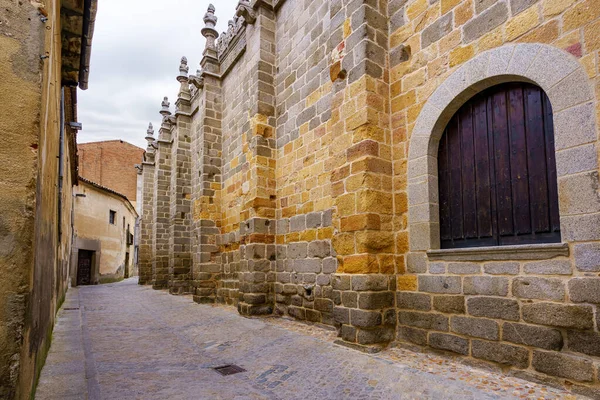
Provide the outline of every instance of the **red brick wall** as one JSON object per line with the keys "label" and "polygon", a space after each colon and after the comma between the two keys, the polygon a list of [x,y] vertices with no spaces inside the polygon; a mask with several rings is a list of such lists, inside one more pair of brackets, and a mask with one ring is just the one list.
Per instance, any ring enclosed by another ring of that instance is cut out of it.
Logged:
{"label": "red brick wall", "polygon": [[111,141],[107,141],[79,144],[78,146],[79,160],[79,175],[87,179],[125,195],[132,202],[136,202],[137,173],[134,165],[141,162],[144,150],[136,146],[120,140],[115,140]]}

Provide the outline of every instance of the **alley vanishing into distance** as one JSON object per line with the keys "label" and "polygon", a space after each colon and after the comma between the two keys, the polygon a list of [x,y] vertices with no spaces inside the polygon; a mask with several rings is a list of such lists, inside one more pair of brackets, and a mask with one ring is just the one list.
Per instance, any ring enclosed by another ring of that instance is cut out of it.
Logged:
{"label": "alley vanishing into distance", "polygon": [[[53,334],[50,352],[39,382],[36,400],[62,399],[283,399],[437,399],[576,398],[565,392],[500,374],[470,367],[439,355],[416,353],[402,349],[392,348],[376,355],[366,354],[335,344],[336,332],[282,318],[264,318],[250,319],[239,315],[234,307],[194,304],[190,296],[172,296],[165,292],[137,285],[137,279],[129,279],[119,283],[75,288],[68,291],[67,298],[59,313]],[[213,368],[231,364],[241,367],[245,372],[222,376]]]}

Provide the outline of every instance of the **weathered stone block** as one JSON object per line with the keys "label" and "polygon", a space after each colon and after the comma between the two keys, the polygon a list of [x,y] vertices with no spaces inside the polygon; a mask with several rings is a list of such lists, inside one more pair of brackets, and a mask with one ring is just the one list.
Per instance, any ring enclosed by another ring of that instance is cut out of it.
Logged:
{"label": "weathered stone block", "polygon": [[346,308],[340,307],[334,307],[333,310],[333,317],[335,322],[339,324],[349,324],[350,322],[350,310]]}
{"label": "weathered stone block", "polygon": [[352,277],[352,290],[357,291],[383,291],[388,289],[390,278],[385,275],[356,275]]}
{"label": "weathered stone block", "polygon": [[418,276],[418,287],[421,292],[439,293],[456,294],[461,293],[461,278],[452,276]]}
{"label": "weathered stone block", "polygon": [[430,262],[429,265],[429,273],[434,274],[445,274],[446,272],[446,264],[442,262]]}
{"label": "weathered stone block", "polygon": [[521,347],[498,343],[489,342],[477,340],[472,340],[472,355],[473,357],[508,365],[514,366],[518,368],[527,368],[529,363],[529,351],[526,349]]}
{"label": "weathered stone block", "polygon": [[299,216],[295,216],[290,219],[290,231],[294,232],[306,230],[306,216],[304,215],[297,215]]}
{"label": "weathered stone block", "polygon": [[433,305],[435,310],[440,311],[445,313],[464,314],[465,312],[465,296],[434,296],[433,301]]}
{"label": "weathered stone block", "polygon": [[403,325],[407,325],[424,329],[443,331],[448,331],[448,317],[440,314],[415,312],[401,311],[398,313],[399,319],[399,324]]}
{"label": "weathered stone block", "polygon": [[330,256],[331,251],[330,250],[330,241],[314,241],[309,243],[308,250],[308,256],[313,257],[324,258]]}
{"label": "weathered stone block", "polygon": [[597,357],[600,357],[600,333],[596,332],[588,331],[579,331],[571,330],[567,332],[568,345],[569,349],[573,351]]}
{"label": "weathered stone block", "polygon": [[474,316],[510,320],[516,321],[520,319],[520,309],[517,300],[489,297],[474,297],[467,300],[468,313]]}
{"label": "weathered stone block", "polygon": [[593,311],[591,306],[577,305],[568,305],[552,303],[536,303],[532,304],[526,304],[522,305],[523,320],[531,323],[552,326],[579,329],[591,329],[593,326]]}
{"label": "weathered stone block", "polygon": [[394,305],[394,293],[386,291],[387,292],[360,292],[359,296],[358,307],[362,309],[369,310],[374,310],[393,307]]}
{"label": "weathered stone block", "polygon": [[464,262],[459,263],[448,263],[448,273],[455,274],[477,274],[481,272],[481,267],[479,264]]}
{"label": "weathered stone block", "polygon": [[451,351],[457,353],[465,355],[469,354],[469,341],[461,337],[449,334],[437,333],[431,333],[429,336],[429,345],[434,348]]}
{"label": "weathered stone block", "polygon": [[319,259],[300,259],[294,261],[293,266],[294,270],[301,273],[317,273],[321,272],[321,264]]}
{"label": "weathered stone block", "polygon": [[560,353],[543,351],[539,350],[534,350],[533,354],[532,365],[535,370],[550,375],[574,380],[584,382],[589,382],[593,380],[594,372],[593,362]]}
{"label": "weathered stone block", "polygon": [[514,16],[523,11],[531,6],[536,3],[536,0],[511,0],[510,3],[512,14]]}
{"label": "weathered stone block", "polygon": [[484,264],[484,272],[488,274],[495,275],[518,275],[520,267],[519,263],[515,262],[492,262]]}
{"label": "weathered stone block", "polygon": [[521,277],[513,279],[513,295],[516,297],[530,299],[553,300],[562,301],[565,297],[565,289],[563,281],[559,279],[530,277]]}
{"label": "weathered stone block", "polygon": [[600,304],[600,278],[593,278],[577,278],[570,280],[568,284],[570,297],[572,301],[578,303],[583,302]]}
{"label": "weathered stone block", "polygon": [[350,290],[351,286],[351,277],[348,275],[335,275],[332,280],[332,285],[333,289],[338,290]]}
{"label": "weathered stone block", "polygon": [[399,339],[407,341],[419,345],[425,346],[427,343],[427,337],[428,331],[409,327],[400,327],[399,332]]}
{"label": "weathered stone block", "polygon": [[477,337],[492,340],[499,340],[499,327],[497,322],[491,320],[478,318],[458,316],[453,316],[451,320],[451,331],[468,336]]}
{"label": "weathered stone block", "polygon": [[388,327],[379,327],[375,329],[357,329],[357,337],[356,341],[360,344],[366,345],[391,342],[394,336],[394,330]]}
{"label": "weathered stone block", "polygon": [[545,260],[543,261],[529,262],[524,265],[524,269],[525,273],[529,274],[550,275],[568,275],[572,274],[572,266],[570,260]]}
{"label": "weathered stone block", "polygon": [[506,21],[508,17],[508,8],[506,3],[500,2],[485,11],[465,24],[463,30],[463,39],[465,43],[469,43],[474,40],[477,39]]}
{"label": "weathered stone block", "polygon": [[290,243],[287,250],[288,258],[295,259],[299,259],[306,258],[307,254],[308,244],[304,242],[300,242],[296,243]]}
{"label": "weathered stone block", "polygon": [[311,213],[307,214],[306,219],[306,225],[307,229],[313,229],[321,226],[322,222],[322,214],[319,212],[313,212],[315,213]]}
{"label": "weathered stone block", "polygon": [[350,312],[350,320],[352,325],[358,327],[372,327],[377,326],[382,324],[382,316],[380,312],[372,311],[367,311],[355,309],[351,309]]}
{"label": "weathered stone block", "polygon": [[562,349],[563,345],[563,340],[561,332],[555,329],[545,327],[535,326],[517,323],[511,323],[507,322],[503,324],[502,335],[502,340],[514,343],[550,350],[554,350],[558,351]]}
{"label": "weathered stone block", "polygon": [[358,304],[358,294],[355,292],[350,292],[346,291],[348,292],[342,292],[341,294],[341,298],[342,304],[344,307],[351,308],[356,308]]}
{"label": "weathered stone block", "polygon": [[397,307],[401,309],[405,309],[427,311],[431,310],[431,296],[426,294],[419,293],[399,292],[397,294]]}
{"label": "weathered stone block", "polygon": [[505,296],[508,294],[508,279],[501,277],[476,276],[474,277],[464,277],[464,294],[482,295]]}
{"label": "weathered stone block", "polygon": [[421,46],[423,49],[427,47],[431,44],[439,40],[443,37],[451,32],[452,28],[452,12],[451,12],[438,19],[433,23],[424,29],[421,34]]}
{"label": "weathered stone block", "polygon": [[600,243],[587,243],[585,244],[578,244],[574,245],[573,250],[575,260],[575,264],[576,268],[580,271],[587,272],[600,272]]}

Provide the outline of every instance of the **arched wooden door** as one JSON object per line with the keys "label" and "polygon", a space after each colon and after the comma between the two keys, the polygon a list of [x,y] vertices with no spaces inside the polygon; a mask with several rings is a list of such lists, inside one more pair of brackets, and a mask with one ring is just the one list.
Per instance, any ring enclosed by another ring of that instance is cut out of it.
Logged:
{"label": "arched wooden door", "polygon": [[552,109],[546,94],[537,86],[526,83],[511,83],[495,86],[478,94],[461,107],[448,124],[440,142],[438,157],[439,179],[441,248],[452,248],[561,242],[560,229]]}

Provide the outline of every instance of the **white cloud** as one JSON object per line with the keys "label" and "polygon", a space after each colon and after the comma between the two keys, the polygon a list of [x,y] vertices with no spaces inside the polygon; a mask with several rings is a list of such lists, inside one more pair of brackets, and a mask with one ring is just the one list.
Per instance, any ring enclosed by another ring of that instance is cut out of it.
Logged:
{"label": "white cloud", "polygon": [[[100,0],[92,48],[89,89],[78,93],[78,117],[84,128],[78,135],[78,142],[121,139],[144,148],[146,144],[144,138],[148,122],[153,122],[156,128],[160,122],[160,104],[164,96],[169,96],[173,109],[179,87],[176,78],[181,57],[187,56],[191,74],[198,69],[205,43],[201,30],[204,26],[203,18],[209,5],[210,0]],[[233,17],[238,0],[215,0],[214,3],[218,19],[217,29],[220,33],[226,30],[228,20]]]}

